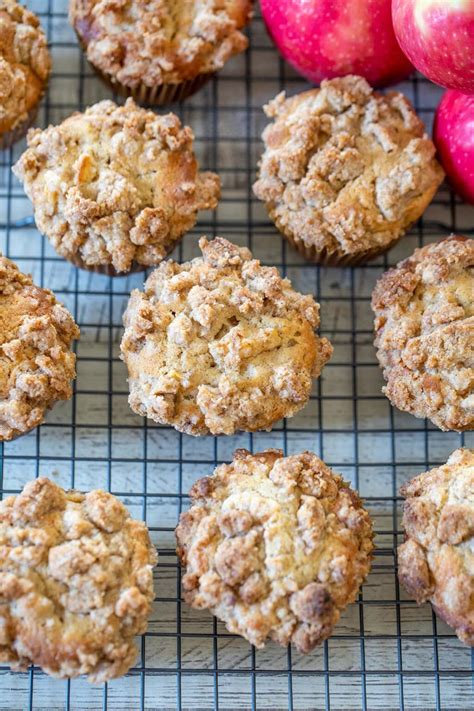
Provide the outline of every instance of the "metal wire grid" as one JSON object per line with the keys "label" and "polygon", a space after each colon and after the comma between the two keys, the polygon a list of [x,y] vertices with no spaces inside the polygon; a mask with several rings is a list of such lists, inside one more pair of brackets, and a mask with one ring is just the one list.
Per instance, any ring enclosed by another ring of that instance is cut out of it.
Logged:
{"label": "metal wire grid", "polygon": [[[0,709],[363,709],[473,709],[473,657],[425,605],[420,609],[399,590],[396,574],[396,546],[401,537],[398,485],[412,475],[444,460],[459,444],[474,445],[474,435],[443,434],[423,422],[393,410],[380,392],[381,377],[374,357],[369,299],[373,284],[382,271],[421,244],[455,231],[472,234],[472,215],[444,188],[421,221],[387,257],[357,270],[320,269],[304,263],[276,232],[250,191],[261,146],[260,135],[265,122],[261,105],[284,87],[292,94],[306,86],[277,56],[258,16],[249,29],[250,51],[231,62],[207,88],[175,110],[194,130],[202,166],[219,171],[225,188],[218,212],[206,215],[195,230],[183,240],[175,255],[180,261],[196,255],[196,236],[217,233],[250,247],[262,261],[277,265],[300,290],[316,294],[321,304],[322,332],[335,344],[335,353],[304,412],[268,432],[225,438],[190,438],[135,417],[127,407],[125,373],[118,357],[122,313],[131,288],[142,285],[142,275],[113,279],[78,271],[58,257],[34,227],[30,205],[9,170],[24,144],[0,155],[0,248],[41,284],[50,287],[72,312],[83,333],[77,346],[78,374],[72,401],[56,406],[40,429],[14,442],[1,445],[0,493],[17,493],[30,478],[46,473],[63,485],[87,489],[101,485],[121,497],[134,515],[147,520],[161,557],[154,582],[157,596],[148,633],[139,640],[140,654],[136,667],[125,678],[96,688],[82,681],[56,682],[34,667],[26,674],[14,674],[0,666]],[[180,573],[174,551],[173,530],[191,482],[230,457],[237,445],[257,451],[268,446],[280,446],[289,454],[309,447],[360,489],[375,520],[377,548],[373,571],[356,604],[345,613],[333,637],[308,657],[270,645],[261,652],[228,633],[212,616],[190,610],[180,598]],[[40,15],[51,43],[55,70],[40,118],[42,125],[60,120],[73,111],[110,95],[86,64],[67,21],[67,4],[62,0],[38,0],[27,4]],[[420,77],[401,86],[428,125],[440,92]]]}

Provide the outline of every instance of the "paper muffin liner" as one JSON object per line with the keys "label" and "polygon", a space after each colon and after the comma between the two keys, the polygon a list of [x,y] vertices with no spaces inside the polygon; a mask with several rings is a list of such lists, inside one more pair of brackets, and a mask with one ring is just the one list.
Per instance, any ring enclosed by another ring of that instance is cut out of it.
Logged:
{"label": "paper muffin liner", "polygon": [[131,90],[124,87],[127,94],[133,97],[137,103],[157,105],[164,105],[174,103],[181,101],[197,92],[201,88],[210,80],[211,75],[207,74],[202,74],[193,79],[185,81],[178,84],[166,84],[156,87],[149,87],[142,85]]}
{"label": "paper muffin liner", "polygon": [[[132,87],[127,86],[118,81],[114,76],[98,69],[90,60],[89,63],[95,72],[114,92],[127,97],[132,97],[138,104],[153,105],[158,106],[178,102],[194,94],[214,77],[214,73],[206,73],[198,74],[195,78],[172,84],[162,84],[152,87],[142,84]],[[87,45],[76,31],[76,33],[80,44],[87,57]]]}
{"label": "paper muffin liner", "polygon": [[124,96],[131,97],[139,104],[152,105],[159,106],[178,102],[194,94],[210,80],[213,74],[200,74],[196,78],[176,84],[164,84],[152,87],[141,84],[132,88],[124,85],[119,82],[113,77],[102,72],[94,67],[95,71],[102,80],[115,92]]}
{"label": "paper muffin liner", "polygon": [[19,124],[13,129],[0,134],[0,150],[5,150],[11,147],[15,143],[24,137],[31,126],[34,122],[37,115],[40,101],[42,97],[41,96],[37,103],[28,113],[26,119]]}
{"label": "paper muffin liner", "polygon": [[133,260],[130,270],[122,272],[117,271],[111,264],[105,265],[87,265],[77,254],[73,257],[68,257],[67,260],[75,266],[86,271],[87,271],[113,277],[125,277],[135,273],[146,271],[147,266]]}
{"label": "paper muffin liner", "polygon": [[401,238],[403,234],[398,236],[383,247],[379,246],[353,254],[344,253],[336,249],[331,249],[327,247],[321,249],[313,245],[309,246],[289,229],[287,225],[283,225],[277,217],[269,210],[269,215],[278,229],[292,246],[309,261],[318,264],[325,266],[344,267],[352,267],[362,265],[372,260],[390,250]]}

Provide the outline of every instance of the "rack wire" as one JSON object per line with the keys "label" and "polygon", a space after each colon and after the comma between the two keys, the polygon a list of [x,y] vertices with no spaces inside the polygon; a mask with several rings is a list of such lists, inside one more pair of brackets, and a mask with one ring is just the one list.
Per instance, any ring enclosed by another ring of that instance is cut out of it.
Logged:
{"label": "rack wire", "polygon": [[[0,155],[0,249],[68,306],[82,329],[77,347],[78,375],[72,400],[55,407],[41,428],[11,443],[0,444],[0,494],[16,493],[33,477],[47,474],[63,486],[84,489],[103,487],[120,496],[135,516],[146,520],[161,556],[155,578],[156,598],[148,631],[138,642],[140,652],[136,667],[123,679],[93,687],[82,679],[66,682],[52,680],[36,667],[17,675],[0,666],[0,709],[110,709],[114,711],[188,709],[353,710],[472,710],[474,657],[426,605],[419,608],[400,590],[396,575],[396,546],[401,539],[399,485],[413,475],[443,461],[458,445],[474,446],[474,434],[441,433],[427,423],[394,410],[381,393],[382,380],[372,345],[371,289],[380,273],[419,246],[455,231],[472,235],[473,214],[443,187],[422,219],[389,255],[354,271],[307,265],[282,239],[251,192],[261,146],[260,135],[266,121],[261,106],[283,88],[292,94],[307,86],[277,55],[258,15],[249,29],[250,50],[234,60],[204,90],[174,109],[194,131],[202,167],[218,171],[223,181],[223,196],[217,212],[204,215],[192,233],[186,236],[174,255],[180,261],[197,255],[197,235],[218,234],[250,247],[257,258],[279,267],[300,291],[314,293],[321,304],[322,331],[335,345],[335,355],[316,385],[309,405],[290,421],[279,423],[271,433],[242,434],[234,437],[194,439],[136,417],[128,407],[125,371],[118,354],[122,314],[131,289],[142,284],[143,274],[113,279],[77,270],[57,256],[35,227],[30,205],[10,168],[24,148],[24,142]],[[375,521],[377,548],[372,572],[356,603],[347,609],[333,636],[309,656],[271,644],[258,652],[206,613],[191,610],[181,599],[180,574],[174,550],[173,531],[192,482],[232,456],[233,449],[243,446],[255,451],[271,446],[292,453],[311,448],[359,489]],[[26,4],[40,15],[51,44],[54,72],[37,124],[55,123],[102,98],[113,98],[86,63],[68,22],[66,0],[36,0]],[[441,90],[417,75],[400,86],[429,127]]]}

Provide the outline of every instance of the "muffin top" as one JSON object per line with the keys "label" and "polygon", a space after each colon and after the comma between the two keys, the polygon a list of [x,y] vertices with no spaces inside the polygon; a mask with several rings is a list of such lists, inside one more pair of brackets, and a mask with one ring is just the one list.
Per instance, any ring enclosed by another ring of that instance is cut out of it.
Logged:
{"label": "muffin top", "polygon": [[75,356],[70,349],[73,340],[79,338],[79,330],[68,310],[57,302],[53,292],[34,285],[30,276],[23,274],[13,262],[0,255],[0,441],[8,440],[37,426],[43,421],[45,412],[55,401],[69,399],[72,393],[71,382],[75,377]]}
{"label": "muffin top", "polygon": [[374,311],[377,354],[387,382],[384,392],[395,406],[418,417],[427,417],[442,430],[474,430],[474,240],[454,235],[446,239],[415,250],[414,254],[383,275],[376,285],[372,297],[372,307]]}
{"label": "muffin top", "polygon": [[16,176],[23,181],[26,193],[33,203],[37,227],[48,237],[59,254],[85,267],[112,266],[118,272],[128,272],[134,263],[147,266],[159,263],[185,232],[195,225],[198,210],[216,208],[220,190],[220,180],[214,173],[200,172],[193,150],[193,134],[174,114],[160,115],[140,108],[130,98],[123,107],[104,100],[81,113],[74,113],[59,125],[29,131],[28,148],[13,168]]}
{"label": "muffin top", "polygon": [[364,78],[353,76],[322,81],[320,89],[311,90],[287,99],[282,92],[265,108],[266,114],[275,120],[263,131],[265,150],[260,163],[259,179],[254,185],[255,195],[266,202],[271,216],[282,230],[294,235],[308,247],[351,255],[386,246],[403,234],[406,228],[419,217],[433,196],[443,177],[443,171],[434,159],[435,148],[408,100],[401,93],[391,92],[384,96],[375,93]]}
{"label": "muffin top", "polygon": [[152,87],[163,84],[173,84],[196,78],[200,74],[208,74],[220,69],[231,56],[244,50],[247,46],[247,39],[240,31],[250,19],[252,0],[162,0],[122,0],[118,3],[107,0],[72,0],[70,4],[70,20],[86,50],[89,61],[105,74],[111,75],[122,84],[132,88],[140,84]]}
{"label": "muffin top", "polygon": [[401,489],[401,493],[406,499],[404,506],[403,523],[405,530],[405,541],[398,549],[399,578],[408,592],[420,603],[430,600],[437,614],[455,630],[460,640],[474,647],[474,450],[458,449],[449,458],[446,464],[421,474],[405,484]]}
{"label": "muffin top", "polygon": [[231,434],[239,430],[269,429],[280,418],[290,416],[305,405],[311,392],[312,378],[317,376],[333,351],[328,340],[318,338],[313,330],[319,326],[319,306],[310,295],[304,296],[294,291],[288,279],[283,279],[275,268],[262,266],[246,248],[240,248],[221,238],[209,242],[203,237],[199,243],[203,256],[185,264],[168,261],[162,263],[149,277],[142,292],[134,289],[124,316],[125,331],[121,346],[123,359],[128,367],[130,391],[129,403],[134,411],[189,434]]}
{"label": "muffin top", "polygon": [[0,561],[0,627],[1,633],[0,660],[22,671],[31,663],[41,666],[45,672],[59,678],[71,678],[86,673],[90,682],[103,682],[126,673],[136,658],[134,635],[144,633],[154,595],[152,573],[157,556],[144,523],[132,520],[125,506],[111,494],[97,489],[86,494],[73,491],[65,491],[47,478],[41,478],[28,483],[20,495],[8,497],[0,503],[0,543],[2,554]]}
{"label": "muffin top", "polygon": [[0,0],[0,134],[13,129],[28,118],[28,114],[38,103],[44,90],[51,68],[51,62],[44,33],[36,16],[14,0]]}
{"label": "muffin top", "polygon": [[284,458],[282,450],[270,450],[254,455],[244,450],[236,450],[232,464],[219,466],[212,476],[197,481],[191,489],[191,508],[182,514],[176,531],[178,555],[185,569],[182,581],[185,600],[195,608],[208,608],[225,623],[230,632],[240,634],[257,647],[263,647],[267,637],[283,645],[293,643],[300,652],[308,652],[328,637],[346,605],[355,599],[360,586],[370,570],[373,546],[371,521],[357,494],[313,453],[308,452]]}

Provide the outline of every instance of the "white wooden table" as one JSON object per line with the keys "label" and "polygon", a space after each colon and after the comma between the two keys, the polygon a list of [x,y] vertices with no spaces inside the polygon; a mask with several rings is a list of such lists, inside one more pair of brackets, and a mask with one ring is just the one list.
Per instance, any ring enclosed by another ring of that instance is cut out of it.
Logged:
{"label": "white wooden table", "polygon": [[[3,492],[18,491],[28,479],[47,474],[62,485],[86,489],[103,486],[120,495],[135,516],[146,518],[161,556],[155,576],[156,599],[147,637],[138,640],[141,651],[136,670],[106,686],[91,686],[82,678],[69,683],[51,680],[38,669],[17,675],[0,666],[0,710],[106,709],[113,711],[190,709],[353,710],[466,710],[474,708],[471,650],[461,644],[449,628],[434,617],[428,604],[419,608],[397,588],[394,549],[401,539],[398,488],[405,479],[445,459],[459,444],[474,446],[474,434],[441,433],[422,421],[393,410],[381,393],[382,380],[372,344],[371,288],[384,269],[423,244],[455,231],[473,233],[473,211],[457,203],[444,186],[420,223],[386,258],[358,270],[320,269],[306,264],[282,239],[251,192],[265,118],[260,106],[285,86],[290,94],[305,88],[305,83],[280,61],[257,17],[250,28],[251,51],[231,61],[216,81],[178,109],[182,119],[193,127],[202,164],[221,173],[224,197],[216,214],[203,214],[197,228],[186,237],[174,256],[181,260],[196,255],[199,234],[219,234],[253,249],[254,255],[285,270],[297,289],[314,294],[321,303],[322,331],[335,345],[334,357],[315,386],[313,400],[301,413],[267,433],[221,438],[192,438],[144,421],[129,410],[124,367],[118,358],[122,314],[131,288],[142,285],[143,275],[113,279],[78,271],[57,256],[33,225],[31,207],[9,169],[23,149],[24,141],[0,157],[0,249],[68,305],[82,328],[78,349],[78,374],[73,401],[56,406],[41,429],[0,448]],[[193,611],[179,600],[179,573],[175,556],[173,530],[191,484],[242,445],[257,451],[268,446],[284,448],[288,454],[311,448],[358,487],[376,521],[377,547],[373,570],[358,602],[347,609],[331,640],[305,657],[272,644],[257,653],[243,640],[230,635],[208,613]],[[58,122],[73,111],[110,96],[85,62],[67,20],[67,3],[63,0],[37,0],[26,4],[39,13],[51,39],[54,67],[51,85],[38,120],[42,124]],[[441,91],[422,79],[399,87],[415,102],[428,126]]]}

